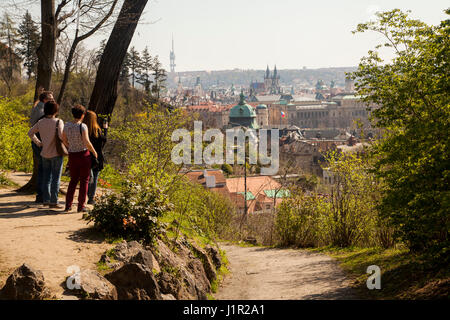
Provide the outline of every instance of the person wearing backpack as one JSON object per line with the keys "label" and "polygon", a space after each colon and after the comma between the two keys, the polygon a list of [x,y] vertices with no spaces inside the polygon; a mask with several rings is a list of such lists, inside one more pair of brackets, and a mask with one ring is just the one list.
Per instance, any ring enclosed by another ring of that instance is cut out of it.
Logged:
{"label": "person wearing backpack", "polygon": [[89,139],[88,130],[87,126],[83,122],[86,112],[86,108],[80,105],[75,105],[72,109],[73,120],[64,125],[63,138],[64,143],[68,146],[69,158],[68,164],[71,178],[66,195],[66,201],[65,212],[70,212],[72,207],[73,199],[76,187],[80,181],[80,185],[78,199],[78,208],[77,212],[87,212],[85,205],[91,168],[91,153],[96,158],[98,157],[97,153]]}
{"label": "person wearing backpack", "polygon": [[104,146],[106,142],[106,135],[102,133],[102,131],[99,125],[96,113],[92,111],[87,111],[86,115],[83,122],[87,125],[90,140],[96,151],[98,155],[97,161],[94,157],[92,160],[92,163],[89,184],[88,187],[88,204],[96,204],[94,199],[96,191],[99,173],[103,169],[104,165],[104,156],[102,151]]}
{"label": "person wearing backpack", "polygon": [[40,120],[29,130],[28,135],[32,140],[35,145],[41,149],[40,153],[42,169],[42,200],[44,205],[47,205],[51,208],[63,208],[58,203],[58,196],[60,184],[60,180],[63,163],[63,157],[58,151],[57,145],[62,137],[64,122],[56,116],[59,110],[59,105],[53,101],[47,101],[44,105],[44,117]]}

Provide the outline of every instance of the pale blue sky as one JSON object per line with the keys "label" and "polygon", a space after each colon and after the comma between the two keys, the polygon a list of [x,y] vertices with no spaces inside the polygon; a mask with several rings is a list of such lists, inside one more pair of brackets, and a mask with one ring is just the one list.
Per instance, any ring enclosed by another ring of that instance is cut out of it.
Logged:
{"label": "pale blue sky", "polygon": [[152,52],[159,55],[163,64],[168,68],[172,32],[174,36],[177,70],[181,71],[202,70],[217,70],[238,68],[247,69],[264,69],[268,63],[271,69],[275,63],[279,69],[309,67],[354,66],[365,53],[374,46],[378,38],[376,35],[362,34],[354,35],[350,32],[361,22],[367,21],[375,11],[397,8],[411,10],[413,16],[431,24],[437,24],[447,16],[442,12],[446,7],[450,7],[450,0],[324,0],[317,1],[291,0],[153,0],[146,7],[143,24],[139,25],[132,44],[142,50],[147,44]]}
{"label": "pale blue sky", "polygon": [[[240,69],[265,69],[267,63],[272,68],[275,63],[279,69],[333,67],[356,66],[362,56],[381,39],[375,34],[351,34],[358,23],[367,21],[377,10],[389,10],[395,8],[412,11],[412,16],[431,24],[436,24],[447,17],[442,10],[450,6],[450,0],[265,0],[149,0],[143,16],[135,34],[132,44],[140,51],[147,45],[153,55],[158,55],[165,68],[169,70],[169,54],[171,46],[171,35],[174,34],[177,71]],[[91,48],[99,44],[98,36],[85,42]],[[110,34],[100,36],[105,38]]]}

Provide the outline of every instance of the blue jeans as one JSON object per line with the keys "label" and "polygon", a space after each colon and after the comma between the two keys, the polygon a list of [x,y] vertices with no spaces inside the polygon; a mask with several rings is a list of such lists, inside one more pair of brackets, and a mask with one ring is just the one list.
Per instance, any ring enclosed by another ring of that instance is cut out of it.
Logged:
{"label": "blue jeans", "polygon": [[62,171],[63,163],[63,156],[58,156],[53,158],[46,158],[42,157],[43,169],[43,203],[58,204],[58,196],[60,184],[60,180]]}
{"label": "blue jeans", "polygon": [[43,191],[44,187],[43,180],[43,171],[42,158],[40,154],[42,150],[42,147],[38,147],[34,142],[31,142],[34,156],[38,159],[38,170],[37,175],[36,190],[37,194],[36,199],[39,202],[43,200]]}
{"label": "blue jeans", "polygon": [[89,183],[88,188],[88,200],[90,201],[94,200],[95,195],[96,191],[99,173],[100,171],[97,169],[92,169],[91,171]]}

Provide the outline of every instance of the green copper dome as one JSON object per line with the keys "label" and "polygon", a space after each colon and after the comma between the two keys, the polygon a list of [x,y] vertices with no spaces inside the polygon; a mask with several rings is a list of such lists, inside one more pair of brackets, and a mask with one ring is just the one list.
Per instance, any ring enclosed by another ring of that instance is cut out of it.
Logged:
{"label": "green copper dome", "polygon": [[240,101],[238,105],[234,106],[230,111],[229,117],[232,118],[256,118],[256,113],[254,108],[245,102],[243,93],[241,93],[240,97]]}
{"label": "green copper dome", "polygon": [[265,104],[261,104],[257,106],[256,109],[267,109],[267,106]]}

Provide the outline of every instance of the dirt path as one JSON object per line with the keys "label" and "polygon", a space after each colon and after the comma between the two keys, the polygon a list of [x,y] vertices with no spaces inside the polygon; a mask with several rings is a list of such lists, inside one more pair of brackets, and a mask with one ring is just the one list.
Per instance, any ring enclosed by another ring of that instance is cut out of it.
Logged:
{"label": "dirt path", "polygon": [[[3,285],[6,279],[13,270],[25,262],[35,268],[42,271],[47,282],[53,294],[58,298],[68,298],[64,293],[64,289],[61,285],[68,275],[66,271],[69,266],[76,265],[82,269],[96,269],[96,263],[103,252],[113,246],[104,242],[103,238],[94,232],[82,217],[82,213],[76,213],[65,214],[60,210],[56,211],[48,209],[40,208],[34,204],[34,195],[25,195],[16,193],[12,188],[0,189],[0,285]],[[28,174],[15,173],[10,175],[10,179],[22,186],[29,178]],[[60,203],[64,203],[64,198],[60,197]]]}
{"label": "dirt path", "polygon": [[226,251],[230,264],[231,274],[226,276],[224,281],[214,297],[219,300],[265,300],[335,299],[357,299],[354,292],[349,286],[349,282],[335,260],[325,255],[313,253],[303,250],[265,248],[259,247],[242,247],[235,245],[223,245],[222,249]]}
{"label": "dirt path", "polygon": [[[76,265],[83,269],[96,269],[96,263],[103,252],[114,246],[104,242],[103,238],[93,232],[80,213],[65,214],[61,212],[37,207],[33,202],[35,196],[16,193],[12,188],[0,189],[0,287],[12,271],[25,262],[42,271],[53,294],[58,298],[65,299],[69,298],[62,285],[68,275],[66,271],[69,266]],[[343,272],[332,258],[302,250],[284,249],[272,249],[256,247],[242,247],[234,245],[224,245],[230,264],[231,274],[227,276],[215,297],[220,300],[281,299],[351,299],[355,297]],[[28,174],[15,173],[10,175],[10,179],[21,185],[27,182],[29,178]],[[67,183],[62,183],[62,189],[66,188]]]}

